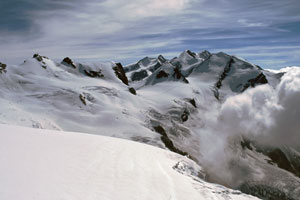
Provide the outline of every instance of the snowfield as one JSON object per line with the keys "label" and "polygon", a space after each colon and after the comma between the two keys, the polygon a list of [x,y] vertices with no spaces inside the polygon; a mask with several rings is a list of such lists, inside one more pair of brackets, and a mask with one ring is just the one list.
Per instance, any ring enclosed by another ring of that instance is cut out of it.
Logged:
{"label": "snowfield", "polygon": [[187,199],[192,200],[208,199],[217,200],[221,199],[232,200],[258,199],[251,196],[245,195],[238,191],[231,190],[219,185],[207,183],[200,178],[204,175],[198,165],[189,159],[174,153],[148,145],[125,140],[88,134],[55,131],[0,125],[0,199],[7,200],[25,199],[62,200],[74,199],[97,200],[147,200],[183,200]]}

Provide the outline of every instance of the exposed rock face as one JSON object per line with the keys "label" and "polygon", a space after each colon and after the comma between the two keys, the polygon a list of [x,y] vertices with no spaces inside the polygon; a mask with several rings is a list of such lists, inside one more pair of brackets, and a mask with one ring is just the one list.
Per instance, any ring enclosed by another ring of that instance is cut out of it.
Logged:
{"label": "exposed rock face", "polygon": [[190,114],[186,111],[185,110],[181,116],[181,118],[182,122],[186,122],[188,119],[188,115]]}
{"label": "exposed rock face", "polygon": [[267,155],[271,158],[272,162],[276,163],[278,167],[279,167],[286,170],[291,172],[296,173],[296,171],[293,167],[289,161],[287,157],[280,149],[277,148],[275,149],[268,152],[267,151]]}
{"label": "exposed rock face", "polygon": [[116,64],[113,68],[114,71],[117,77],[126,85],[128,85],[128,79],[126,75],[123,67],[121,63],[116,63]]}
{"label": "exposed rock face", "polygon": [[[265,199],[278,200],[276,199],[285,200],[294,200],[298,199],[297,191],[299,191],[299,186],[295,186],[299,184],[299,179],[294,180],[290,177],[300,177],[300,158],[299,153],[292,148],[285,146],[281,146],[280,148],[272,147],[266,147],[253,141],[246,140],[244,139],[241,143],[243,150],[250,151],[265,155],[270,159],[265,159],[269,166],[274,166],[267,169],[277,171],[277,173],[271,172],[274,178],[275,185],[272,185],[272,180],[265,182],[246,182],[241,185],[239,189],[244,193],[251,194],[260,198]],[[282,184],[278,184],[278,180],[282,180]],[[287,180],[291,181],[287,186],[286,183]],[[287,190],[296,192],[286,192]],[[269,171],[266,173],[270,173]]]}
{"label": "exposed rock face", "polygon": [[97,71],[92,71],[84,70],[84,73],[88,76],[94,78],[102,78],[105,76],[103,75],[101,70]]}
{"label": "exposed rock face", "polygon": [[84,95],[80,94],[79,97],[81,101],[84,105],[88,105],[86,103],[86,97]]}
{"label": "exposed rock face", "polygon": [[244,91],[248,88],[251,87],[255,87],[257,85],[263,84],[267,84],[268,82],[268,80],[267,80],[265,75],[262,73],[260,73],[256,78],[248,80],[248,81],[244,86],[243,92]]}
{"label": "exposed rock face", "polygon": [[76,66],[72,60],[68,57],[67,57],[63,59],[62,64],[65,64],[70,66],[74,68],[75,70],[76,68]]}
{"label": "exposed rock face", "polygon": [[138,63],[136,64],[135,64],[128,66],[124,67],[124,69],[125,73],[136,70],[140,69],[140,67]]}
{"label": "exposed rock face", "polygon": [[196,54],[193,52],[189,50],[186,51],[191,57],[196,58]]}
{"label": "exposed rock face", "polygon": [[6,70],[7,65],[0,62],[0,74],[8,72]]}
{"label": "exposed rock face", "polygon": [[246,183],[241,186],[240,190],[245,193],[248,194],[254,195],[260,198],[268,200],[295,200],[297,199],[288,196],[282,191],[281,190],[266,186],[267,185],[248,184]]}
{"label": "exposed rock face", "polygon": [[45,59],[50,59],[48,57],[39,55],[40,54],[34,54],[33,57],[34,58],[39,62],[40,62],[42,67],[45,69],[47,68],[46,64],[44,60]]}
{"label": "exposed rock face", "polygon": [[132,74],[131,79],[133,81],[138,81],[143,79],[147,77],[148,75],[147,71],[145,70],[140,70],[142,71],[135,72]]}
{"label": "exposed rock face", "polygon": [[41,62],[43,61],[43,58],[48,59],[50,59],[48,57],[39,55],[40,54],[34,54],[33,57],[34,58],[38,61]]}
{"label": "exposed rock face", "polygon": [[161,55],[158,56],[158,60],[160,63],[164,63],[167,62],[167,59],[166,59]]}
{"label": "exposed rock face", "polygon": [[158,62],[153,66],[148,69],[152,72],[152,73],[161,67],[163,65],[159,62]]}
{"label": "exposed rock face", "polygon": [[264,148],[260,146],[256,146],[256,150],[261,153],[262,153],[270,158],[269,163],[269,164],[276,165],[280,168],[290,172],[294,174],[300,178],[300,156],[297,154],[296,154],[291,150],[287,147],[277,148]]}
{"label": "exposed rock face", "polygon": [[211,55],[211,53],[206,50],[204,51],[203,51],[199,54],[200,58],[204,59],[204,60],[208,59]]}
{"label": "exposed rock face", "polygon": [[190,99],[188,100],[190,104],[191,103],[196,109],[197,107],[195,99]]}
{"label": "exposed rock face", "polygon": [[134,95],[136,95],[136,90],[134,88],[130,87],[129,90],[129,92],[133,94]]}
{"label": "exposed rock face", "polygon": [[176,67],[175,66],[174,71],[173,77],[179,80],[182,79],[184,79],[182,80],[186,83],[189,83],[187,79],[181,74],[180,70]]}
{"label": "exposed rock face", "polygon": [[247,140],[246,141],[245,139],[240,142],[240,143],[243,149],[243,150],[248,149],[252,151],[253,149],[251,145],[251,142]]}
{"label": "exposed rock face", "polygon": [[232,64],[233,62],[234,64],[234,61],[232,57],[228,62],[224,68],[224,70],[220,76],[220,77],[216,84],[215,83],[215,88],[216,86],[219,90],[220,89],[222,85],[222,81],[225,79],[231,68]]}
{"label": "exposed rock face", "polygon": [[171,64],[172,63],[167,62],[164,64],[156,70],[149,76],[145,79],[145,85],[154,85],[161,82],[170,81],[177,81],[185,83],[189,83],[187,79],[183,76],[179,68],[176,67]]}
{"label": "exposed rock face", "polygon": [[155,131],[161,135],[161,139],[162,141],[169,150],[179,154],[182,155],[186,156],[189,154],[186,152],[184,152],[179,149],[175,147],[171,139],[170,139],[162,126],[158,125],[158,126],[153,127]]}
{"label": "exposed rock face", "polygon": [[163,70],[161,70],[156,76],[156,78],[160,79],[161,78],[165,77],[166,78],[170,75],[168,74]]}
{"label": "exposed rock face", "polygon": [[219,91],[218,91],[221,87],[222,86],[222,82],[227,76],[227,75],[231,69],[231,67],[234,62],[233,58],[229,58],[231,59],[229,60],[224,68],[224,71],[223,71],[215,85],[215,88],[214,93],[216,98],[219,99]]}
{"label": "exposed rock face", "polygon": [[195,77],[198,76],[209,76],[211,77],[210,81],[215,80],[212,84],[212,90],[216,98],[220,100],[223,98],[222,91],[223,85],[225,85],[225,90],[229,87],[234,92],[242,92],[249,87],[254,87],[259,84],[264,84],[268,82],[264,74],[264,70],[246,61],[222,52],[212,54],[206,50],[198,54],[197,54],[187,49],[178,56],[170,60],[168,60],[161,56],[154,58],[145,57],[136,64],[127,66],[125,68],[126,72],[130,72],[131,80],[136,81],[145,80],[145,85],[153,85],[161,82],[170,81],[181,81],[185,83],[189,83],[188,78],[191,76]]}
{"label": "exposed rock face", "polygon": [[124,68],[125,73],[132,72],[132,73],[130,76],[132,81],[139,81],[146,78],[158,69],[165,63],[168,63],[168,60],[161,55],[160,55],[156,58],[154,58],[146,57],[140,60],[135,64],[131,64],[125,67]]}
{"label": "exposed rock face", "polygon": [[34,53],[33,58],[37,58],[35,59],[40,62],[44,60],[42,58],[39,54],[35,54]]}

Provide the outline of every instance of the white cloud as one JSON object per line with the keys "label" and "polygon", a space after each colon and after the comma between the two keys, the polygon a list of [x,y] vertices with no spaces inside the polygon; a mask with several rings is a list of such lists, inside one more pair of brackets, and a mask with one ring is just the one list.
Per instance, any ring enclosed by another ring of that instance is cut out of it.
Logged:
{"label": "white cloud", "polygon": [[144,5],[140,6],[137,10],[138,15],[145,16],[154,16],[167,15],[171,13],[175,13],[184,9],[189,1],[187,0],[163,0],[165,1],[159,0],[153,0],[151,1],[147,1]]}
{"label": "white cloud", "polygon": [[[291,16],[283,13],[282,9],[278,9],[282,4],[287,5],[287,3],[273,2],[266,3],[252,2],[242,3],[237,1],[209,0],[142,0],[138,1],[132,0],[125,1],[121,0],[88,0],[84,2],[70,3],[66,1],[58,4],[59,9],[41,9],[27,10],[31,20],[30,24],[34,27],[29,34],[18,34],[16,38],[12,38],[9,34],[1,32],[1,42],[0,57],[1,61],[9,63],[18,63],[29,56],[17,54],[19,50],[24,52],[37,51],[56,59],[65,56],[75,56],[74,59],[96,57],[106,60],[114,59],[117,54],[122,58],[137,59],[144,56],[182,51],[184,49],[194,49],[198,52],[205,49],[212,50],[229,47],[225,52],[237,54],[248,58],[255,57],[250,61],[255,62],[258,57],[262,57],[266,54],[272,61],[283,60],[273,53],[274,49],[260,40],[252,40],[261,37],[266,38],[285,29],[269,25],[273,23],[284,22],[291,20]],[[288,63],[295,64],[300,54],[295,49],[292,53],[289,49],[275,49],[280,56],[287,56]],[[272,63],[264,58],[260,58],[260,65],[271,67]],[[284,40],[285,44],[298,48],[297,43]],[[275,43],[283,44],[282,37],[271,41]],[[245,49],[241,48],[241,40],[245,36]],[[286,64],[281,62],[275,66],[278,67]],[[227,44],[229,40],[233,42],[229,45]],[[243,12],[242,19],[238,20],[241,15]],[[160,36],[150,38],[156,34]],[[257,49],[259,44],[262,48]],[[125,54],[126,49],[130,50]],[[142,36],[146,39],[141,40]]]}
{"label": "white cloud", "polygon": [[229,98],[226,100],[222,106],[219,118],[228,135],[242,135],[247,138],[266,145],[277,146],[285,145],[294,146],[300,146],[300,125],[299,121],[300,117],[300,108],[299,104],[300,100],[300,67],[289,68],[289,69],[282,78],[280,84],[275,89],[268,85],[259,86],[253,89],[250,89],[243,93]]}
{"label": "white cloud", "polygon": [[259,22],[249,22],[249,21],[245,19],[241,19],[237,21],[239,22],[237,23],[239,23],[244,26],[249,27],[259,27],[266,26],[266,24]]}
{"label": "white cloud", "polygon": [[201,154],[198,158],[204,168],[210,175],[209,180],[232,187],[237,188],[245,181],[254,180],[260,180],[264,175],[257,162],[261,162],[251,158],[252,152],[248,155],[242,148],[240,142],[245,139],[260,144],[277,148],[283,146],[296,147],[300,147],[300,125],[299,121],[300,117],[300,67],[294,67],[285,69],[285,74],[281,79],[280,83],[274,88],[267,84],[248,89],[244,92],[228,98],[221,104],[210,102],[209,110],[201,112],[201,122],[206,125],[196,130],[198,138],[195,140],[200,141],[199,147]]}
{"label": "white cloud", "polygon": [[275,73],[280,73],[284,72],[284,73],[289,71],[296,70],[300,67],[294,66],[290,66],[292,67],[286,67],[279,69],[275,70],[277,69],[267,69],[267,70],[272,72]]}
{"label": "white cloud", "polygon": [[124,20],[128,19],[133,20],[133,19],[138,20],[138,18],[157,16],[164,16],[172,14],[176,14],[177,12],[181,11],[185,8],[186,8],[190,1],[191,0],[143,0],[139,1],[129,0],[125,2],[127,3],[122,5],[121,1],[107,1],[101,5],[109,9],[116,15],[124,17],[120,20]]}

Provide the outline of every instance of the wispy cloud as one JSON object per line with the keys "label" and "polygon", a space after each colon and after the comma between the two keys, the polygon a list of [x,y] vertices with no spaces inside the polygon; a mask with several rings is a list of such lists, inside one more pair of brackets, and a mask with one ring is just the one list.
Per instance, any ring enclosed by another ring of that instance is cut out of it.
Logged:
{"label": "wispy cloud", "polygon": [[[206,49],[213,51],[222,50],[242,56],[264,67],[273,67],[260,55],[255,56],[254,47],[260,46],[267,58],[273,61],[280,60],[274,55],[275,51],[286,56],[286,65],[297,65],[300,61],[299,49],[300,43],[300,22],[299,3],[295,0],[279,1],[269,0],[263,1],[255,0],[248,2],[242,2],[235,0],[157,0],[125,1],[117,0],[113,1],[105,0],[100,1],[92,0],[59,1],[41,0],[38,4],[32,0],[13,0],[0,3],[0,40],[1,44],[0,53],[0,60],[9,63],[18,63],[30,56],[36,51],[55,59],[60,59],[67,55],[80,60],[116,60],[128,63],[139,59],[144,56],[163,54],[173,57],[186,49],[198,51]],[[291,55],[291,48],[272,48],[280,46],[289,46],[293,47]]]}
{"label": "wispy cloud", "polygon": [[246,26],[247,27],[257,27],[268,26],[266,24],[259,22],[250,22],[244,19],[241,19],[237,21],[242,25]]}

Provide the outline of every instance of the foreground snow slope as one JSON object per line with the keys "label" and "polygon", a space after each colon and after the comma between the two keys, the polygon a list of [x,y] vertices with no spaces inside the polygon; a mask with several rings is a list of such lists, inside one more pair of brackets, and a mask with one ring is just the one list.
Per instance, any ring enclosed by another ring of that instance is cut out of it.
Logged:
{"label": "foreground snow slope", "polygon": [[174,199],[227,199],[257,199],[243,194],[238,191],[227,189],[222,186],[207,183],[200,179],[201,169],[197,164],[185,157],[154,147],[143,144],[125,140],[87,134],[51,131],[0,125],[0,178],[0,199],[10,200],[19,199],[41,199],[45,200],[76,199],[127,200],[160,199],[165,200]]}

